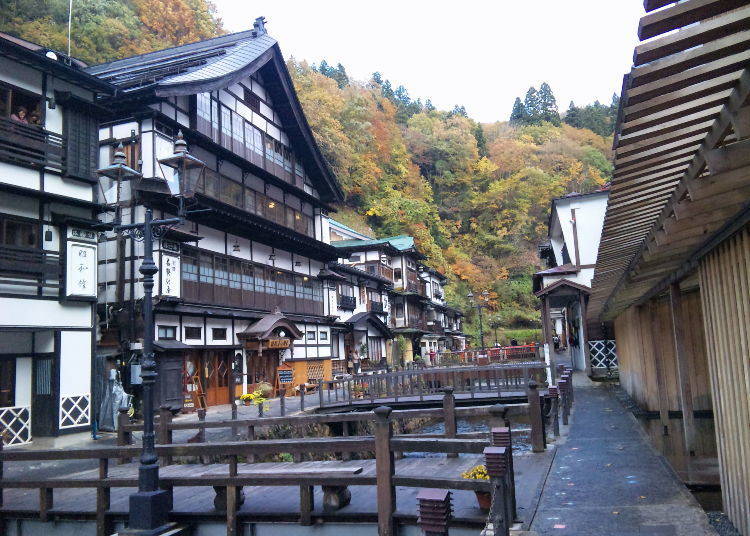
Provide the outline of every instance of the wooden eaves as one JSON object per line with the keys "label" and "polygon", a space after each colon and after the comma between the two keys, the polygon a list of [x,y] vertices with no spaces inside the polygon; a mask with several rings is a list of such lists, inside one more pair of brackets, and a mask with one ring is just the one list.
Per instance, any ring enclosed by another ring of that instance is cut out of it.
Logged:
{"label": "wooden eaves", "polygon": [[745,174],[732,174],[728,170],[714,177],[706,165],[707,153],[737,140],[731,122],[747,101],[750,90],[750,0],[686,0],[677,4],[658,0],[645,0],[644,5],[648,13],[642,18],[639,34],[643,40],[662,35],[635,48],[633,69],[625,78],[614,144],[615,167],[589,307],[592,318],[610,319],[627,307],[668,286],[668,282],[722,226],[742,213],[744,202],[750,198],[750,181]]}

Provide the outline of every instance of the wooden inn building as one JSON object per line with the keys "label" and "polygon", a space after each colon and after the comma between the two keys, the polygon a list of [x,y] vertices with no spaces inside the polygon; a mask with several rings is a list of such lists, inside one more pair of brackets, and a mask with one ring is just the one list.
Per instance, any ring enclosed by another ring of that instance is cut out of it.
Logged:
{"label": "wooden inn building", "polygon": [[0,427],[6,444],[27,444],[35,435],[51,435],[88,428],[92,413],[92,361],[96,340],[95,304],[97,295],[97,234],[94,230],[101,207],[97,201],[96,154],[97,147],[96,96],[114,93],[112,85],[81,70],[80,65],[64,55],[5,34],[0,34]]}
{"label": "wooden inn building", "polygon": [[741,533],[750,534],[750,101],[750,0],[686,0],[676,3],[663,0],[647,0],[638,31],[642,43],[635,48],[633,68],[625,78],[614,144],[615,170],[598,255],[588,313],[591,321],[613,322],[617,344],[621,383],[639,407],[652,442],[661,449],[687,484],[720,484],[724,509]]}
{"label": "wooden inn building", "polygon": [[[198,182],[189,220],[159,240],[155,259],[160,268],[155,294],[155,317],[161,402],[180,409],[186,399],[183,391],[204,393],[207,405],[229,403],[232,398],[233,370],[245,391],[262,381],[276,386],[276,370],[282,358],[293,366],[296,383],[331,378],[331,319],[324,302],[322,269],[338,255],[328,243],[322,223],[331,203],[342,200],[341,188],[321,154],[302,111],[277,42],[266,33],[263,19],[255,20],[255,29],[92,67],[88,72],[118,87],[117,95],[105,103],[110,112],[99,129],[100,160],[104,166],[116,145],[122,142],[130,167],[139,168],[143,178],[122,183],[118,202],[123,223],[142,221],[147,206],[158,216],[173,216],[176,210],[166,185],[172,171],[158,162],[171,154],[178,131],[183,134],[191,154],[207,165]],[[142,335],[139,312],[142,291],[137,270],[142,256],[141,243],[110,233],[100,248],[99,262],[100,280],[99,310],[107,318],[101,344],[126,374],[137,357]],[[116,203],[116,183],[103,179],[101,202]]]}

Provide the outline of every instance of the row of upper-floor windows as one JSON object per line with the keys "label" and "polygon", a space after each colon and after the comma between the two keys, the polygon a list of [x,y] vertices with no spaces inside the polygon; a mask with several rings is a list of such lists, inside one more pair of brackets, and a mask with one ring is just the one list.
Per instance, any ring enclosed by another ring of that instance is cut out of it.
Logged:
{"label": "row of upper-floor windows", "polygon": [[317,195],[308,179],[303,165],[291,147],[267,133],[239,113],[220,101],[216,96],[208,93],[201,93],[196,96],[196,129],[222,146],[248,161],[262,168],[286,182],[306,191],[312,195]]}

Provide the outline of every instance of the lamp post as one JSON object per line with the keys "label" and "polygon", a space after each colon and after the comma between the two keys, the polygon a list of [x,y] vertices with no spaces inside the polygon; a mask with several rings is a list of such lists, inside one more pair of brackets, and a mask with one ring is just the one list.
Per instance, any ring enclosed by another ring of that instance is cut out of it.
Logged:
{"label": "lamp post", "polygon": [[475,295],[471,291],[466,295],[472,305],[477,308],[478,313],[479,317],[479,321],[480,341],[481,349],[485,348],[483,328],[483,316],[482,309],[486,308],[489,298],[489,292],[485,290],[481,292],[479,300],[475,300]]}
{"label": "lamp post", "polygon": [[115,152],[112,164],[96,171],[101,176],[108,177],[117,182],[116,215],[112,230],[144,243],[144,258],[139,270],[143,277],[144,294],[142,311],[144,325],[141,373],[143,384],[143,428],[142,451],[140,458],[138,491],[130,496],[128,528],[119,534],[137,536],[150,536],[160,534],[169,528],[168,517],[172,500],[169,492],[159,488],[159,469],[154,440],[154,388],[157,376],[153,346],[154,342],[153,299],[154,275],[159,271],[153,259],[153,240],[163,237],[168,231],[184,221],[186,215],[184,199],[193,196],[195,184],[202,176],[205,164],[190,154],[180,131],[174,145],[174,154],[159,161],[160,165],[174,170],[171,178],[164,174],[172,196],[179,198],[178,217],[154,220],[151,207],[146,208],[144,222],[122,225],[119,216],[119,197],[122,181],[141,178],[141,173],[125,165],[125,156],[120,145]]}

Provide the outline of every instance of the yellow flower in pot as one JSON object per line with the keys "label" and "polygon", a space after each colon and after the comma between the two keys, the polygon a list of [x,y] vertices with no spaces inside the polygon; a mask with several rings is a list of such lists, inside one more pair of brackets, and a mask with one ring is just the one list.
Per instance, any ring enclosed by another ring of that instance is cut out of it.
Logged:
{"label": "yellow flower in pot", "polygon": [[[489,480],[490,478],[485,465],[477,465],[461,474],[461,478],[471,480]],[[485,511],[489,511],[491,504],[491,493],[484,491],[474,491],[478,502],[479,508]]]}

